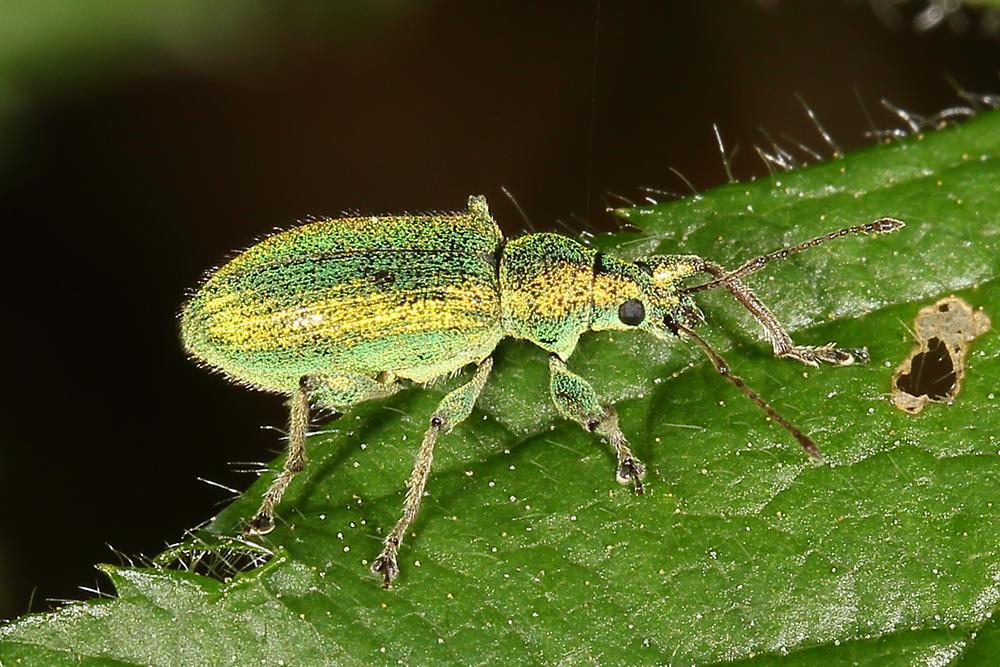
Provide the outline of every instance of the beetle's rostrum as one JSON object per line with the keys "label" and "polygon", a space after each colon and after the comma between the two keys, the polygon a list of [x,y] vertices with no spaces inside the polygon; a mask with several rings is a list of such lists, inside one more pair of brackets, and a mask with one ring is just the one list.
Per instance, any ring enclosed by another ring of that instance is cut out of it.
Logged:
{"label": "beetle's rostrum", "polygon": [[[244,530],[249,536],[273,530],[275,509],[295,474],[306,466],[305,443],[311,408],[342,412],[359,403],[392,395],[408,381],[425,383],[476,364],[471,379],[444,397],[431,416],[409,480],[402,516],[383,541],[383,550],[372,566],[387,587],[398,574],[397,554],[407,529],[417,513],[430,470],[434,446],[439,436],[468,417],[490,373],[494,348],[505,337],[526,339],[549,352],[550,395],[559,413],[609,441],[617,456],[616,479],[642,493],[645,468],[629,447],[613,406],[603,406],[591,385],[566,365],[583,333],[600,330],[642,330],[665,342],[681,336],[693,339],[724,375],[792,434],[812,456],[819,457],[819,449],[736,376],[694,329],[706,319],[691,295],[711,288],[724,288],[760,322],[777,355],[817,367],[820,361],[844,366],[868,360],[863,348],[796,346],[776,318],[741,279],[771,261],[848,234],[890,232],[904,225],[891,217],[839,231],[752,259],[731,272],[696,255],[658,255],[631,260],[600,253],[567,236],[541,232],[506,241],[489,212],[484,196],[470,196],[467,211],[453,214],[352,217],[317,221],[271,236],[245,251],[212,273],[185,305],[180,316],[183,344],[193,358],[239,384],[289,396],[290,415],[287,459]],[[709,281],[691,287],[685,283],[697,275],[709,275]]]}

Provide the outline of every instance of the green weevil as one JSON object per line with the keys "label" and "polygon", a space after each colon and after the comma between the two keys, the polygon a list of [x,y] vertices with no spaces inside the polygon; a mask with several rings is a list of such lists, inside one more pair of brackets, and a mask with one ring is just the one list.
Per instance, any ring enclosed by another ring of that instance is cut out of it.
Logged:
{"label": "green weevil", "polygon": [[[820,457],[816,445],[744,384],[693,329],[705,321],[692,296],[706,289],[724,287],[761,323],[776,355],[815,366],[822,362],[843,366],[867,361],[866,349],[795,345],[772,313],[740,279],[771,261],[848,234],[891,232],[904,224],[888,217],[832,233],[752,259],[731,272],[696,255],[660,255],[631,260],[611,256],[558,233],[534,233],[507,241],[491,215],[484,196],[471,196],[466,211],[450,214],[325,219],[275,234],[254,245],[209,275],[182,308],[181,330],[184,347],[194,359],[241,385],[289,396],[288,456],[244,530],[245,535],[265,534],[274,528],[274,510],[292,479],[306,465],[305,444],[311,407],[342,412],[363,401],[390,396],[409,382],[427,383],[475,364],[471,378],[442,399],[431,416],[410,477],[401,518],[383,540],[383,549],[371,566],[387,588],[398,573],[397,554],[426,487],[436,439],[469,416],[491,370],[493,350],[506,337],[526,339],[549,352],[550,394],[559,414],[607,440],[616,452],[616,479],[642,493],[645,468],[629,447],[613,406],[603,405],[588,381],[570,371],[566,363],[583,333],[600,330],[642,330],[666,342],[683,335],[700,345],[720,372],[795,436],[810,455]],[[685,284],[696,274],[711,277],[698,285]]]}

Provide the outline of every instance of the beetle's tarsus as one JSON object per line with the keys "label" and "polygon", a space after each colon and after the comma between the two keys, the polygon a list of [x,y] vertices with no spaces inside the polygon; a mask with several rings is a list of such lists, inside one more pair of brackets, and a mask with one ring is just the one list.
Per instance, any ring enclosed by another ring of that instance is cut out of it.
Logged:
{"label": "beetle's tarsus", "polygon": [[250,521],[243,530],[243,537],[249,537],[267,534],[274,530],[275,524],[273,516],[269,513],[257,513]]}
{"label": "beetle's tarsus", "polygon": [[645,492],[642,480],[645,476],[646,470],[645,466],[637,459],[628,455],[620,461],[616,473],[616,479],[619,484],[626,485],[633,484],[636,495],[641,495]]}
{"label": "beetle's tarsus", "polygon": [[870,358],[866,348],[837,348],[833,342],[818,347],[810,346],[795,346],[778,355],[781,357],[795,360],[807,365],[818,367],[820,362],[838,366],[847,366],[867,363]]}
{"label": "beetle's tarsus", "polygon": [[385,549],[375,560],[371,565],[371,569],[373,573],[382,575],[383,580],[382,587],[386,589],[390,588],[392,581],[399,575],[399,570],[395,555],[390,549],[390,545],[386,545]]}
{"label": "beetle's tarsus", "polygon": [[866,347],[859,348],[843,348],[835,350],[839,355],[842,355],[845,360],[838,365],[856,365],[868,363],[871,359]]}

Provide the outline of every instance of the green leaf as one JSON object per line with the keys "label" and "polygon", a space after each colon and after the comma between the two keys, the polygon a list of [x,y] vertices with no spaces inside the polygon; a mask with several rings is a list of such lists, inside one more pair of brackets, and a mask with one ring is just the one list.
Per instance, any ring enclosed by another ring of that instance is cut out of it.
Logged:
{"label": "green leaf", "polygon": [[991,112],[956,127],[752,183],[729,185],[687,200],[621,212],[644,232],[600,239],[601,248],[628,256],[678,251],[697,253],[731,266],[757,252],[888,214],[908,221],[905,229],[889,237],[843,239],[782,262],[748,280],[803,344],[867,345],[873,361],[865,367],[813,369],[774,359],[749,317],[724,294],[701,294],[709,322],[704,331],[742,377],[821,444],[827,463],[811,463],[787,433],[769,422],[687,345],[664,346],[637,335],[588,335],[569,363],[619,406],[623,427],[649,468],[647,496],[637,497],[613,482],[613,456],[593,436],[556,417],[548,402],[545,354],[523,342],[508,341],[499,348],[496,375],[471,419],[440,440],[424,506],[401,553],[402,576],[385,592],[366,569],[400,510],[404,482],[428,416],[450,383],[358,407],[310,441],[311,464],[292,486],[280,508],[282,523],[263,543],[275,554],[265,566],[234,575],[249,548],[235,545],[201,555],[196,550],[223,543],[253,511],[268,475],[199,532],[199,540],[161,558],[223,579],[172,569],[104,567],[118,594],[117,600],[96,600],[21,619],[0,629],[0,659],[6,664],[59,664],[97,659],[146,664],[597,663],[879,664],[980,664],[1000,651],[994,612],[1000,603],[1000,413],[995,380],[1000,376],[1000,341],[994,330],[972,343],[964,386],[953,405],[932,405],[916,418],[898,411],[887,402],[892,372],[913,347],[909,329],[919,308],[954,292],[1000,322],[1000,114]]}

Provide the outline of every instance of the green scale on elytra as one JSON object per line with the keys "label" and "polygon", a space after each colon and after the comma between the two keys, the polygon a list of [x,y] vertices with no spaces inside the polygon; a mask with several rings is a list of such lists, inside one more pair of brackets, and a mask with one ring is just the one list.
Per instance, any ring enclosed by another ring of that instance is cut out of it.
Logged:
{"label": "green scale on elytra", "polygon": [[[641,330],[669,343],[682,335],[698,343],[721,373],[790,432],[814,458],[820,456],[817,446],[728,370],[728,365],[693,329],[705,321],[692,295],[713,288],[726,288],[762,325],[776,355],[816,366],[820,361],[844,366],[868,360],[864,348],[798,346],[741,278],[769,262],[848,234],[891,232],[904,224],[890,217],[844,229],[749,260],[731,272],[696,255],[663,255],[628,260],[604,254],[565,236],[542,232],[507,241],[490,214],[484,197],[472,196],[467,211],[451,214],[343,218],[317,221],[274,235],[256,244],[211,274],[182,309],[181,329],[184,346],[195,359],[242,385],[290,396],[289,450],[283,467],[264,494],[260,508],[244,529],[247,535],[267,533],[274,527],[274,510],[293,477],[305,467],[305,442],[311,407],[343,412],[358,403],[394,394],[409,381],[424,383],[476,364],[471,379],[444,397],[432,414],[410,478],[402,516],[383,542],[383,549],[372,565],[387,587],[398,574],[397,554],[408,526],[417,513],[430,470],[436,438],[469,416],[492,368],[492,350],[506,337],[527,339],[550,353],[550,395],[560,414],[608,440],[616,452],[616,479],[642,493],[645,468],[630,450],[613,407],[602,405],[592,385],[566,367],[581,334],[596,330]],[[697,274],[711,277],[706,283],[687,285]]]}

